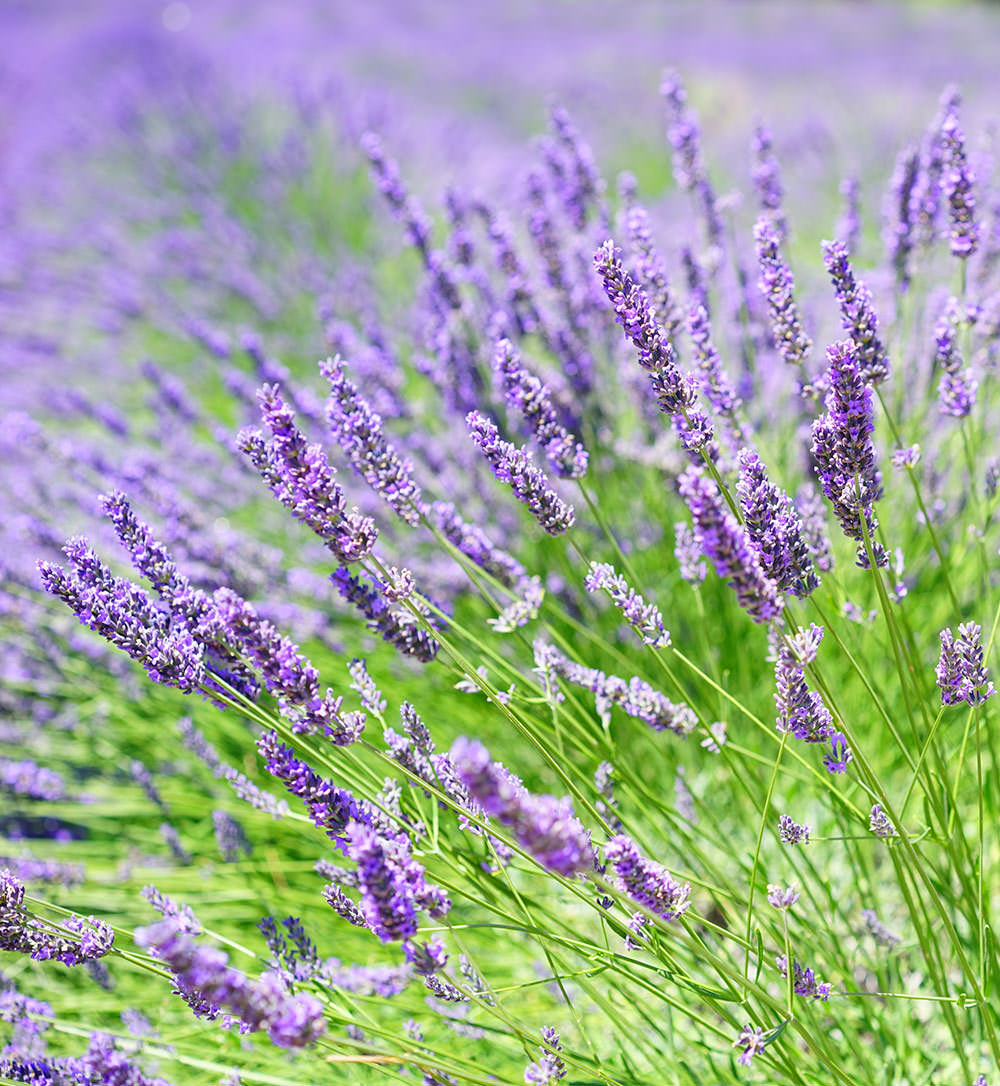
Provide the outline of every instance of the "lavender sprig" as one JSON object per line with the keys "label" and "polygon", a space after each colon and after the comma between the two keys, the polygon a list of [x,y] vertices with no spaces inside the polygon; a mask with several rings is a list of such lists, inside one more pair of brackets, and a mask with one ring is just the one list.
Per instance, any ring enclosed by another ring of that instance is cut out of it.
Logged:
{"label": "lavender sprig", "polygon": [[241,431],[237,438],[237,446],[248,458],[282,504],[317,534],[341,563],[358,561],[370,554],[378,535],[374,520],[348,508],[343,491],[336,479],[335,469],[329,464],[320,444],[308,444],[295,422],[295,414],[282,398],[277,385],[265,385],[258,392],[261,415],[272,436],[268,442],[258,430],[248,429]]}
{"label": "lavender sprig", "polygon": [[846,245],[838,241],[823,241],[822,246],[824,263],[832,281],[841,312],[842,327],[849,333],[854,346],[855,358],[864,380],[877,385],[888,377],[889,365],[886,349],[879,336],[877,320],[870,291],[864,283],[857,280],[850,262]]}
{"label": "lavender sprig", "polygon": [[972,621],[959,625],[957,638],[949,628],[940,632],[941,651],[936,670],[937,684],[941,693],[942,704],[949,705],[965,702],[971,706],[981,705],[996,692],[988,670],[984,664],[984,652],[980,626]]}
{"label": "lavender sprig", "polygon": [[944,178],[944,189],[948,202],[951,222],[950,245],[952,254],[962,260],[968,259],[979,247],[980,227],[976,217],[976,206],[973,186],[975,178],[966,158],[964,135],[957,116],[958,102],[954,101],[948,109],[940,130],[940,137],[945,167]]}
{"label": "lavender sprig", "polygon": [[766,573],[759,556],[745,531],[730,512],[724,508],[716,485],[701,476],[694,467],[689,467],[679,479],[679,491],[691,510],[696,537],[703,553],[713,564],[717,572],[736,592],[739,603],[757,624],[767,623],[780,614],[784,603],[778,586]]}
{"label": "lavender sprig", "polygon": [[508,406],[522,416],[530,432],[541,447],[555,474],[563,478],[582,478],[587,472],[588,452],[560,423],[546,386],[524,366],[512,343],[503,337],[497,343],[493,361],[494,369],[500,380],[503,394]]}
{"label": "lavender sprig", "polygon": [[812,430],[812,450],[820,483],[846,535],[859,543],[857,560],[860,566],[867,568],[869,559],[863,543],[867,534],[877,566],[888,565],[888,555],[873,535],[878,524],[873,505],[882,495],[881,477],[877,468],[871,436],[874,429],[871,388],[864,382],[851,342],[841,342],[828,347],[827,356],[829,364],[827,412],[814,422]]}
{"label": "lavender sprig", "polygon": [[348,376],[344,362],[338,357],[319,362],[320,372],[330,381],[331,393],[326,402],[326,414],[330,428],[357,474],[365,479],[368,483],[407,524],[417,526],[423,506],[421,490],[412,477],[412,465],[407,459],[400,457],[384,436],[381,416],[374,412]]}
{"label": "lavender sprig", "polygon": [[633,590],[622,575],[618,573],[610,564],[592,562],[584,584],[588,591],[605,591],[630,625],[640,637],[644,643],[657,648],[670,646],[670,635],[664,625],[661,613],[655,605],[647,603],[644,598]]}
{"label": "lavender sprig", "polygon": [[572,506],[565,502],[551,489],[544,473],[534,465],[531,452],[502,440],[496,425],[478,411],[472,411],[465,418],[472,440],[480,447],[496,478],[510,486],[516,498],[526,505],[546,532],[552,535],[562,534],[575,523],[575,512]]}
{"label": "lavender sprig", "polygon": [[605,858],[613,867],[621,888],[636,902],[667,921],[671,921],[682,915],[689,908],[690,885],[677,883],[662,866],[644,857],[633,840],[620,833],[605,846]]}
{"label": "lavender sprig", "polygon": [[760,217],[754,228],[760,274],[760,288],[769,308],[776,347],[786,362],[801,366],[813,343],[803,329],[799,313],[793,297],[794,277],[781,254],[781,237],[773,221],[768,217]]}
{"label": "lavender sprig", "polygon": [[589,833],[575,816],[569,799],[530,793],[502,764],[491,761],[488,750],[478,742],[460,736],[453,744],[449,756],[456,773],[488,816],[511,828],[516,840],[546,868],[566,877],[591,870],[594,866],[595,856]]}

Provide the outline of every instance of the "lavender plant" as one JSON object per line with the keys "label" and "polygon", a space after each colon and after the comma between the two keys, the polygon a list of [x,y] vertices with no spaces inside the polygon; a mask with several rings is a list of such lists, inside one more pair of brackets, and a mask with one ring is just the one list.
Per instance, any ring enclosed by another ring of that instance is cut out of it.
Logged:
{"label": "lavender plant", "polygon": [[[149,352],[142,406],[71,388],[62,402],[7,417],[1,435],[21,510],[3,528],[4,683],[0,703],[0,1074],[7,1082],[99,1083],[526,1082],[651,1086],[664,1082],[987,1082],[1000,1073],[997,801],[993,671],[998,630],[995,387],[999,284],[992,173],[972,152],[950,91],[920,148],[843,187],[850,213],[821,246],[838,213],[799,193],[794,146],[761,123],[738,173],[757,190],[745,208],[720,193],[705,134],[680,75],[667,74],[661,94],[677,193],[622,180],[618,208],[583,127],[558,107],[522,187],[498,196],[452,186],[438,211],[383,137],[353,133],[336,151],[372,172],[366,246],[310,247],[331,192],[302,132],[320,133],[322,109],[302,98],[284,144],[264,155],[269,126],[246,112],[185,125],[182,99],[132,123],[170,143],[172,164],[145,163],[153,207],[133,207],[135,234],[168,261],[113,296],[128,357]],[[183,231],[191,213],[203,216],[220,258],[209,262]],[[886,223],[864,221],[877,182],[888,189]],[[225,203],[247,154],[248,189]]]}

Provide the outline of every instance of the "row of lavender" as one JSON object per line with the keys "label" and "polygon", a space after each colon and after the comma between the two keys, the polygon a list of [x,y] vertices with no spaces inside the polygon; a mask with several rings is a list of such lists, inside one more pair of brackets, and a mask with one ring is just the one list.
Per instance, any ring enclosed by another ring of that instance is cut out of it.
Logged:
{"label": "row of lavender", "polygon": [[[95,547],[80,537],[40,564],[43,586],[159,683],[205,699],[192,712],[214,738],[220,706],[246,722],[226,733],[244,768],[229,764],[190,723],[183,740],[238,797],[266,814],[288,816],[290,802],[261,787],[263,769],[321,835],[275,838],[295,858],[332,847],[349,867],[321,855],[312,921],[263,924],[271,966],[254,981],[206,943],[192,909],[153,890],[146,897],[164,918],[134,936],[73,914],[60,923],[23,889],[42,861],[13,856],[3,886],[3,946],[31,957],[153,971],[197,1013],[305,1053],[280,1081],[317,1081],[328,1066],[365,1076],[417,1069],[430,1081],[662,1081],[663,1074],[732,1076],[752,1059],[773,1079],[868,1081],[888,1058],[904,1081],[921,1066],[971,1078],[1000,1055],[990,993],[997,961],[987,914],[996,854],[985,833],[997,765],[982,707],[992,692],[977,620],[991,622],[991,527],[997,468],[988,455],[998,247],[983,155],[975,185],[952,91],[921,144],[900,156],[887,205],[880,306],[852,267],[860,241],[856,182],[844,184],[845,211],[822,255],[834,287],[802,304],[787,262],[793,231],[768,130],[753,137],[756,227],[717,194],[701,157],[700,134],[678,78],[663,85],[678,190],[690,196],[698,234],[669,262],[633,178],[621,177],[613,200],[586,144],[560,110],[515,209],[456,191],[444,202],[444,243],[374,136],[363,140],[374,178],[424,269],[414,309],[342,308],[364,292],[362,277],[342,283],[322,312],[334,357],[320,364],[327,400],[271,359],[264,334],[241,340],[258,380],[260,423],[232,437],[169,376],[150,366],[152,446],[123,464],[115,452],[134,424],[96,401],[73,399],[95,423],[93,438],[69,446],[24,417],[7,419],[11,454],[51,468],[22,476],[34,507],[59,511],[21,526],[36,551],[60,542],[58,520],[100,490],[110,532]],[[13,561],[7,569],[17,702],[9,738],[29,746],[55,700],[80,681],[76,643],[92,657],[84,679],[101,689],[118,658],[73,634],[35,589],[34,573]],[[138,1064],[99,1034],[83,1058],[47,1054],[40,1026],[55,1016],[18,984],[5,993],[15,1035],[1,1068],[13,1081],[112,1081],[106,1067],[148,1082]],[[42,802],[62,801],[67,785],[49,769],[7,759],[4,788]],[[362,982],[316,950],[352,927],[369,938],[351,943],[387,970]],[[233,349],[216,319],[178,322],[226,367]],[[294,205],[295,155],[269,176],[261,204]],[[266,1049],[245,1058],[220,1048],[248,1081],[277,1081]],[[259,480],[319,541],[291,534],[259,499]],[[229,814],[218,811],[218,848],[228,860],[250,846]],[[179,203],[228,183],[211,175],[179,178]],[[919,1038],[896,1041],[912,1000],[927,1001]],[[108,567],[115,536],[148,588]],[[184,1076],[199,1066],[168,1011]],[[228,387],[250,407],[255,384],[230,369]],[[308,640],[338,689],[327,689],[299,644]],[[439,751],[414,704],[451,739],[450,753]],[[844,340],[816,350],[805,328],[830,339],[839,314]],[[333,449],[364,485],[343,491]],[[774,665],[778,720],[759,672]],[[401,732],[388,722],[389,683],[398,695]],[[827,539],[830,508],[851,546]],[[133,772],[152,798],[158,789],[141,763]],[[967,703],[964,732],[944,708]],[[227,220],[219,234],[229,250],[240,232]],[[863,1041],[872,1032],[892,1045],[874,1053]],[[735,594],[707,579],[706,558]],[[898,477],[884,487],[887,445]],[[739,622],[741,606],[770,643]],[[186,846],[166,822],[175,859]]]}

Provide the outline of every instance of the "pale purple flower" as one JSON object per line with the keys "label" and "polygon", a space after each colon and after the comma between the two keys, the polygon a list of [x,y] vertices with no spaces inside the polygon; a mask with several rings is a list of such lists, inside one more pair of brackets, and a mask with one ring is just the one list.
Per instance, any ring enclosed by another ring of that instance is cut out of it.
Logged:
{"label": "pale purple flower", "polygon": [[980,626],[972,621],[959,625],[957,638],[950,628],[940,632],[941,651],[936,671],[937,683],[941,693],[942,704],[947,705],[965,702],[971,706],[982,704],[995,693],[995,688],[984,662],[984,652]]}
{"label": "pale purple flower", "polygon": [[605,563],[591,562],[589,571],[585,580],[585,587],[589,592],[602,591],[606,592],[625,619],[645,644],[658,648],[670,646],[670,635],[664,625],[662,615],[655,605],[647,603],[645,599],[631,588],[625,578],[610,565]]}
{"label": "pale purple flower", "polygon": [[535,466],[530,451],[502,440],[496,425],[478,411],[471,411],[465,419],[473,441],[480,447],[497,479],[509,485],[517,499],[526,505],[547,533],[557,535],[567,531],[576,520],[573,507],[564,501],[552,490],[544,473]]}
{"label": "pale purple flower", "polygon": [[739,1047],[743,1049],[736,1062],[743,1066],[749,1066],[754,1056],[761,1054],[766,1049],[765,1033],[763,1029],[747,1024],[733,1043],[733,1047]]}
{"label": "pale purple flower", "polygon": [[614,870],[620,888],[636,902],[668,922],[682,915],[689,908],[690,884],[676,882],[662,866],[644,857],[633,840],[625,835],[621,834],[611,839],[605,847],[605,857]]}
{"label": "pale purple flower", "polygon": [[754,230],[760,273],[760,289],[768,305],[776,348],[787,363],[801,365],[813,343],[803,329],[799,313],[793,297],[794,277],[781,253],[781,239],[776,226],[769,217],[764,216],[757,220]]}

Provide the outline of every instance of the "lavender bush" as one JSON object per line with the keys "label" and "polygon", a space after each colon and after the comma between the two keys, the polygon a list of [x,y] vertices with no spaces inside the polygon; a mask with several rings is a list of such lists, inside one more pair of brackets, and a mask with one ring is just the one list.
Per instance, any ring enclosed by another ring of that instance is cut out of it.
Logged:
{"label": "lavender bush", "polygon": [[[1000,329],[1000,198],[992,156],[951,85],[927,122],[899,118],[902,153],[841,178],[827,159],[829,202],[806,183],[812,150],[767,124],[748,125],[743,152],[721,168],[681,73],[661,78],[662,133],[650,129],[633,172],[609,177],[581,122],[560,106],[498,186],[479,173],[428,199],[438,179],[396,159],[392,120],[358,116],[349,93],[277,80],[256,99],[183,64],[108,93],[106,143],[63,148],[78,181],[49,204],[81,232],[70,245],[26,193],[9,199],[5,348],[13,384],[0,435],[9,512],[2,527],[0,743],[0,1080],[31,1083],[535,1083],[981,1083],[1000,1079],[998,773],[993,673],[998,625],[996,364]],[[72,201],[77,190],[95,206],[120,193],[121,211],[96,223]],[[170,4],[162,19],[181,28],[188,6]],[[41,286],[66,307],[55,320]]]}

